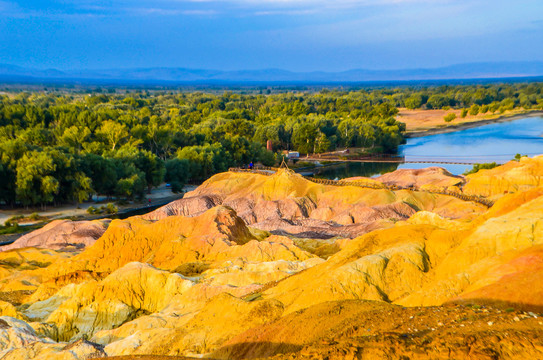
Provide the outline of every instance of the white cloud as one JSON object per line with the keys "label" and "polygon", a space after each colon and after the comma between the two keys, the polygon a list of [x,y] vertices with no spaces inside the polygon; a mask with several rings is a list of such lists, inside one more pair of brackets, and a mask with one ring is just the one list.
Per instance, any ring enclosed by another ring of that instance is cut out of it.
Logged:
{"label": "white cloud", "polygon": [[424,3],[435,4],[447,2],[451,2],[453,0],[332,0],[334,1],[326,0],[162,0],[162,2],[179,3],[210,3],[221,4],[240,5],[248,7],[252,7],[260,9],[265,8],[302,8],[306,9],[319,8],[339,8],[337,9],[346,8],[372,6],[383,6],[399,4],[416,3]]}
{"label": "white cloud", "polygon": [[154,15],[167,16],[186,15],[205,16],[214,15],[218,12],[214,10],[201,10],[197,9],[191,10],[184,9],[166,8],[126,8],[122,10],[125,12],[138,15]]}

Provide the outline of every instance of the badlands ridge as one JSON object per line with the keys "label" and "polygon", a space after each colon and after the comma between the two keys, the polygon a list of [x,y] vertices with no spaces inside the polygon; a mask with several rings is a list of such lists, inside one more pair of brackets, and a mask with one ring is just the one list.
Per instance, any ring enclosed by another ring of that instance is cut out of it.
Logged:
{"label": "badlands ridge", "polygon": [[[183,356],[216,359],[427,359],[510,359],[543,358],[543,241],[543,155],[509,163],[465,177],[454,176],[439,168],[400,170],[369,181],[411,189],[396,190],[315,184],[285,169],[269,175],[231,172],[215,175],[185,197],[148,214],[123,220],[74,222],[56,221],[0,249],[0,359],[85,359],[111,357],[135,359],[143,355]],[[495,202],[492,207],[432,191],[438,189],[485,197]]]}

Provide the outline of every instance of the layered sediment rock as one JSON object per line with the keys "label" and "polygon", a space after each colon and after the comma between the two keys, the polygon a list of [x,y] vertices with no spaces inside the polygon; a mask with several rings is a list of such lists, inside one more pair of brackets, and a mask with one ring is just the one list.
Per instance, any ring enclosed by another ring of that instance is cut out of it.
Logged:
{"label": "layered sediment rock", "polygon": [[463,184],[464,180],[463,176],[457,176],[440,167],[430,167],[422,169],[401,169],[376,177],[375,180],[387,185],[395,185],[401,187],[413,187],[420,188],[431,187],[446,188]]}
{"label": "layered sediment rock", "polygon": [[505,194],[528,190],[537,187],[543,186],[543,155],[531,158],[523,157],[518,161],[511,161],[501,166],[487,170],[482,170],[476,173],[467,176],[467,184],[463,187],[463,191],[468,194],[487,196],[497,196]]}
{"label": "layered sediment rock", "polygon": [[7,251],[27,247],[32,247],[52,249],[56,250],[77,249],[81,249],[91,245],[106,231],[110,220],[90,221],[55,220],[48,224],[42,228],[25,235],[16,240],[13,244],[0,247],[0,251]]}
{"label": "layered sediment rock", "polygon": [[[484,207],[474,203],[467,203],[453,197],[406,190],[394,192],[386,189],[371,189],[354,186],[345,186],[339,187],[316,184],[286,170],[280,170],[277,174],[270,176],[241,173],[225,173],[216,175],[207,181],[193,192],[186,194],[185,198],[157,210],[144,217],[148,219],[161,219],[171,215],[180,214],[187,216],[199,215],[206,209],[221,204],[234,209],[239,217],[248,225],[277,234],[308,238],[318,238],[325,239],[337,236],[353,238],[376,229],[389,227],[399,220],[405,220],[419,210],[426,210],[438,213],[443,216],[459,218],[482,212]],[[452,186],[462,182],[462,178],[456,177],[439,168],[432,168],[428,170],[401,170],[400,174],[384,179],[392,183],[425,184],[435,186]],[[419,173],[425,180],[415,181]]]}
{"label": "layered sediment rock", "polygon": [[[27,357],[68,359],[128,355],[187,355],[225,359],[264,358],[415,358],[492,358],[517,359],[542,357],[543,325],[538,315],[543,309],[541,285],[543,270],[543,189],[534,179],[529,187],[520,187],[521,173],[538,172],[539,157],[508,165],[464,180],[438,170],[404,171],[381,178],[398,186],[455,186],[476,195],[484,176],[497,182],[494,206],[489,209],[480,204],[430,192],[320,185],[284,170],[272,176],[230,173],[216,175],[185,198],[144,216],[114,221],[95,243],[78,252],[32,248],[16,249],[0,253],[0,328],[7,360]],[[502,194],[504,179],[508,179],[508,194]]]}
{"label": "layered sediment rock", "polygon": [[69,344],[57,343],[49,339],[39,337],[32,327],[23,321],[5,316],[0,316],[0,355],[2,359],[11,360],[35,359],[38,360],[83,360],[106,357],[106,354],[101,346],[85,341],[80,341]]}

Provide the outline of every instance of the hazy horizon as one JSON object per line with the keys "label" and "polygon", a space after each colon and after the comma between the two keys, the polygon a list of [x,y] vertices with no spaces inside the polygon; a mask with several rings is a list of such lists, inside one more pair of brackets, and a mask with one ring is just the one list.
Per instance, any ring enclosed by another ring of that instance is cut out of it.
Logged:
{"label": "hazy horizon", "polygon": [[543,65],[543,60],[535,60],[533,61],[489,61],[477,62],[455,63],[441,66],[411,67],[372,68],[366,67],[351,68],[340,70],[327,69],[303,70],[292,70],[287,68],[273,67],[253,67],[226,69],[203,67],[169,66],[125,66],[93,68],[92,67],[70,68],[60,68],[52,66],[46,66],[42,67],[34,66],[23,66],[18,64],[8,63],[0,63],[0,65],[19,67],[24,69],[45,71],[46,70],[56,70],[64,72],[89,71],[131,70],[166,69],[182,69],[193,70],[230,72],[243,71],[284,71],[296,73],[305,73],[320,72],[337,73],[361,70],[381,72],[392,71],[400,71],[437,70],[447,68],[487,64],[491,65],[528,64],[539,64]]}

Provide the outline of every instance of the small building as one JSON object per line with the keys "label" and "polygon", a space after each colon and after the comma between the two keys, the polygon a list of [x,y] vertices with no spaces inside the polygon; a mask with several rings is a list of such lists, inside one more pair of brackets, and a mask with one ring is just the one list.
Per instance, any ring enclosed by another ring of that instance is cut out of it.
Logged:
{"label": "small building", "polygon": [[299,152],[295,151],[289,151],[287,155],[288,158],[290,159],[299,158],[300,155]]}

